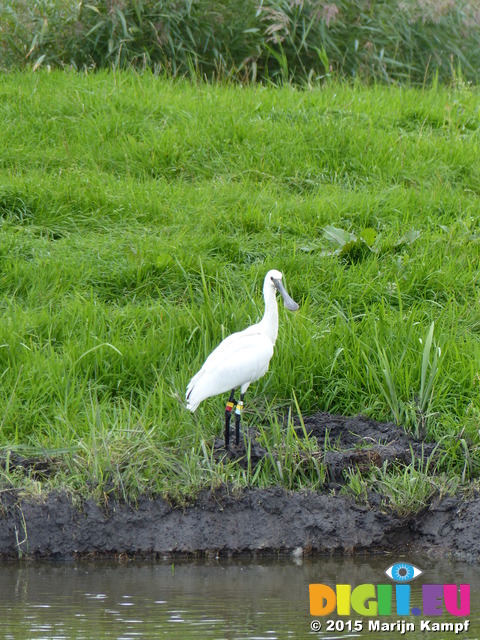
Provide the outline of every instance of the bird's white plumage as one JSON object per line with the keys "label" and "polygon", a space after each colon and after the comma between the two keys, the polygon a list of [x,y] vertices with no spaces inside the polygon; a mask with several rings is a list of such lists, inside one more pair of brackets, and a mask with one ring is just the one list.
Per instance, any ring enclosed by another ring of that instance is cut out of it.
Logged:
{"label": "bird's white plumage", "polygon": [[253,334],[241,332],[230,336],[233,340],[222,342],[209,356],[200,370],[192,379],[187,388],[187,408],[194,412],[200,402],[209,397],[240,387],[243,394],[250,383],[256,381],[266,373],[273,353],[273,344],[263,333],[259,332]]}
{"label": "bird's white plumage", "polygon": [[[194,412],[202,401],[209,397],[241,387],[241,393],[245,393],[250,383],[259,379],[267,372],[272,355],[278,331],[278,311],[276,299],[276,289],[280,286],[279,290],[284,297],[285,301],[298,307],[279,283],[283,277],[280,271],[272,270],[267,273],[264,283],[265,314],[260,322],[228,337],[209,355],[199,372],[192,378],[188,385],[186,395],[188,409]],[[289,306],[292,310],[296,307]]]}

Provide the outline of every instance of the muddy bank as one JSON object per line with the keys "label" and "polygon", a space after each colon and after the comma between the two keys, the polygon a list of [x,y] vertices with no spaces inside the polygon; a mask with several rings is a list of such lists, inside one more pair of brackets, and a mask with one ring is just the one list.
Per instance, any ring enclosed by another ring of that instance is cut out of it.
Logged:
{"label": "muddy bank", "polygon": [[453,555],[463,559],[472,560],[480,556],[480,500],[460,503],[451,498],[434,503],[423,513],[409,519],[400,519],[376,509],[369,509],[343,497],[318,494],[290,494],[280,489],[267,490],[247,490],[237,497],[222,491],[202,494],[195,505],[184,509],[174,509],[161,499],[141,498],[136,508],[111,501],[106,510],[89,500],[77,509],[66,494],[51,494],[43,501],[16,504],[0,519],[0,552],[1,556],[16,557],[23,554],[33,557],[71,558],[93,554],[125,554],[143,556],[159,556],[171,554],[229,555],[240,554],[290,553],[301,547],[304,553],[377,553],[401,550]]}
{"label": "muddy bank", "polygon": [[[346,470],[352,468],[368,471],[370,467],[392,462],[408,463],[412,456],[434,456],[434,445],[414,441],[393,424],[379,424],[362,417],[344,418],[327,414],[318,414],[305,420],[304,426],[298,425],[298,435],[307,432],[321,443],[335,443],[334,450],[324,447],[323,460],[327,468],[329,481],[323,493],[291,493],[279,488],[266,490],[247,489],[240,493],[225,488],[201,494],[195,504],[184,508],[175,508],[161,498],[140,497],[135,507],[111,498],[103,507],[90,500],[75,505],[66,493],[53,493],[35,500],[23,501],[12,491],[0,491],[0,555],[6,557],[30,556],[35,557],[74,558],[93,554],[151,556],[175,554],[219,555],[254,554],[376,553],[402,551],[453,555],[462,559],[472,560],[480,558],[480,499],[447,498],[434,501],[420,513],[407,518],[399,518],[386,510],[378,494],[372,495],[368,506],[355,503],[353,499],[337,494]],[[256,457],[259,464],[265,452],[256,446]],[[242,456],[241,448],[230,452],[231,456]]]}

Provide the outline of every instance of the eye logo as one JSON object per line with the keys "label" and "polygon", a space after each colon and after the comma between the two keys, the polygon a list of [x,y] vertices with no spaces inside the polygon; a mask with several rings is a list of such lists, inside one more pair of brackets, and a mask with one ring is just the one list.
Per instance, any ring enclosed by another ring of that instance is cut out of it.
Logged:
{"label": "eye logo", "polygon": [[392,565],[385,570],[385,573],[389,578],[398,583],[407,583],[418,577],[423,574],[423,571],[411,564],[407,563],[403,563],[397,562]]}

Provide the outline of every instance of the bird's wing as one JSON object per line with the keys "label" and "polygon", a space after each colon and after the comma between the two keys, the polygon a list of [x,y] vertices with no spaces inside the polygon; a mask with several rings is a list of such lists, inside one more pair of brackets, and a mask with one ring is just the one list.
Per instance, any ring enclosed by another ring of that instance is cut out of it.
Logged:
{"label": "bird's wing", "polygon": [[211,353],[198,373],[193,377],[188,386],[187,391],[188,406],[194,410],[202,400],[257,380],[265,374],[268,369],[269,362],[273,354],[273,345],[267,336],[261,332],[241,332],[231,336],[225,340]]}
{"label": "bird's wing", "polygon": [[202,367],[189,382],[187,389],[187,399],[189,395],[189,389],[194,385],[197,380],[205,374],[205,371],[209,369],[211,365],[223,361],[228,362],[231,357],[231,354],[242,349],[245,344],[245,336],[252,334],[261,334],[257,329],[257,325],[253,325],[242,331],[227,336],[214,350],[206,359]]}

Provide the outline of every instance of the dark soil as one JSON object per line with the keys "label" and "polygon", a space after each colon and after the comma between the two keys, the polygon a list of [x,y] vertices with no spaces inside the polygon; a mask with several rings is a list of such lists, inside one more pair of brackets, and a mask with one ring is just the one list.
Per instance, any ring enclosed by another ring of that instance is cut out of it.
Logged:
{"label": "dark soil", "polygon": [[[323,413],[304,420],[306,430],[324,446],[327,439],[324,461],[328,469],[330,483],[324,493],[290,493],[282,489],[232,491],[225,487],[215,492],[203,492],[192,506],[180,508],[172,506],[162,498],[141,497],[135,507],[114,499],[101,506],[88,499],[75,507],[70,497],[63,493],[51,493],[45,498],[23,501],[12,491],[0,492],[0,555],[14,557],[26,554],[31,557],[69,558],[90,555],[113,555],[160,556],[174,554],[216,555],[304,553],[372,553],[413,551],[452,555],[469,560],[480,558],[480,499],[447,498],[434,500],[423,512],[403,519],[385,509],[381,499],[369,501],[369,505],[361,505],[335,491],[344,482],[344,471],[351,467],[367,471],[372,465],[381,466],[385,462],[408,462],[412,455],[425,458],[432,454],[435,446],[412,440],[399,428],[392,424],[379,424],[363,417],[345,418]],[[253,445],[258,463],[266,453],[255,441]],[[243,456],[241,447],[232,447],[229,457]],[[32,468],[23,458],[8,462]],[[38,473],[49,473],[40,466]],[[304,434],[299,424],[297,433]]]}
{"label": "dark soil", "polygon": [[[406,434],[404,430],[393,423],[379,423],[363,416],[345,417],[322,412],[303,419],[303,427],[298,419],[294,422],[297,435],[301,438],[307,435],[316,439],[320,449],[324,451],[323,461],[327,468],[329,481],[328,490],[344,484],[346,470],[351,469],[366,472],[373,466],[382,467],[384,463],[410,463],[413,455],[418,459],[426,460],[434,453],[435,445],[416,440]],[[247,466],[245,445],[242,441],[239,445],[231,445],[229,450],[225,452],[223,439],[216,438],[214,448],[217,460],[222,458],[237,459],[242,466]],[[267,456],[267,451],[259,445],[255,438],[255,430],[249,430],[248,437],[250,448],[250,463],[253,467]]]}

